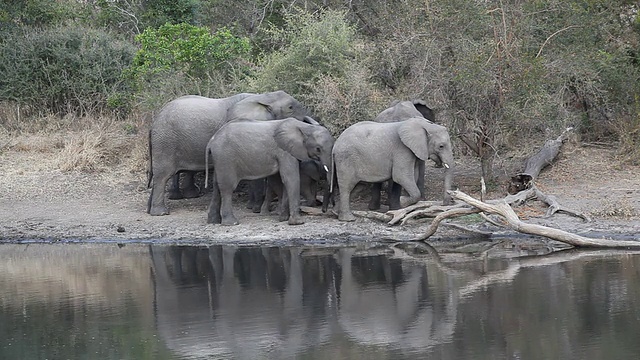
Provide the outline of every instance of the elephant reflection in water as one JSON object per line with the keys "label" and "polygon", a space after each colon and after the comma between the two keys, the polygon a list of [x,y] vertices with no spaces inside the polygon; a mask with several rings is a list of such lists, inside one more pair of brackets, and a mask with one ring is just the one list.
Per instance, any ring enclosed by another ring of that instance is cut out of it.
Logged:
{"label": "elephant reflection in water", "polygon": [[[235,358],[259,358],[267,352],[275,358],[290,358],[310,347],[328,341],[333,325],[325,319],[336,319],[330,312],[335,301],[335,291],[331,290],[333,282],[331,274],[336,265],[332,258],[302,257],[298,248],[242,248],[215,246],[208,248],[198,248],[195,257],[187,247],[158,247],[151,248],[156,280],[156,315],[158,331],[170,349],[184,356],[231,356]],[[306,296],[314,291],[319,291],[323,296]],[[303,273],[303,267],[314,270]],[[186,264],[187,259],[196,263]]]}
{"label": "elephant reflection in water", "polygon": [[[153,246],[152,251],[156,289],[155,306],[158,331],[170,349],[184,356],[216,356],[242,358],[259,358],[268,353],[270,358],[291,358],[311,351],[334,338],[348,337],[352,342],[340,346],[372,345],[399,348],[423,349],[448,339],[454,331],[456,304],[452,296],[439,296],[432,293],[424,267],[378,256],[358,257],[351,249],[331,250],[323,255],[309,254],[315,250],[296,248],[250,248],[219,246],[201,248]],[[439,289],[438,294],[448,294],[447,289]],[[447,280],[434,283],[447,284]]]}
{"label": "elephant reflection in water", "polygon": [[[340,286],[338,320],[343,330],[354,340],[362,344],[384,346],[390,346],[401,349],[426,349],[434,345],[448,341],[453,334],[456,318],[456,297],[447,289],[438,289],[434,286],[429,286],[427,268],[408,263],[401,263],[399,259],[390,259],[384,256],[369,258],[369,263],[362,263],[360,258],[353,256],[353,249],[344,249],[338,256],[342,274]],[[435,274],[431,274],[435,279],[439,274]],[[434,266],[430,270],[438,270]]]}

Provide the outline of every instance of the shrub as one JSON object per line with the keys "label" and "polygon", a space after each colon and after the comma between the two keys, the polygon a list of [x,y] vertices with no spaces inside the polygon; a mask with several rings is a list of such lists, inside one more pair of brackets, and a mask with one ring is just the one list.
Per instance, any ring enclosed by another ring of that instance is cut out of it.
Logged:
{"label": "shrub", "polygon": [[176,25],[166,24],[157,29],[148,29],[136,37],[141,47],[135,55],[131,67],[124,73],[132,81],[139,95],[147,105],[156,105],[167,100],[166,98],[158,102],[158,97],[162,97],[192,93],[207,95],[209,87],[234,82],[236,77],[242,77],[248,70],[248,59],[251,48],[248,38],[234,36],[229,28],[222,27],[212,34],[209,29],[182,23]]}
{"label": "shrub", "polygon": [[356,30],[347,20],[343,11],[326,11],[313,14],[297,10],[284,15],[285,23],[282,28],[271,26],[265,30],[275,50],[263,56],[259,64],[259,70],[250,80],[249,89],[256,92],[270,91],[282,89],[288,92],[312,108],[315,116],[337,137],[344,129],[355,122],[372,119],[381,109],[380,103],[382,97],[377,87],[372,81],[366,57],[362,51],[364,47],[363,41],[356,36]]}
{"label": "shrub", "polygon": [[252,78],[251,87],[256,91],[270,91],[283,89],[295,95],[307,95],[313,92],[313,87],[319,79],[325,76],[342,77],[346,70],[355,59],[355,52],[356,32],[354,27],[348,23],[343,12],[333,11],[327,11],[317,14],[313,14],[300,11],[295,11],[285,15],[285,25],[281,29],[272,26],[265,30],[271,38],[277,48],[272,52],[265,55],[259,63],[259,72]]}
{"label": "shrub", "polygon": [[44,113],[52,113],[63,115],[70,113],[80,115],[109,110],[108,98],[127,90],[121,76],[121,71],[129,65],[135,51],[132,45],[100,30],[71,26],[62,26],[49,29],[23,29],[10,33],[0,45],[0,71],[3,75],[0,79],[0,100],[12,100],[30,106]]}

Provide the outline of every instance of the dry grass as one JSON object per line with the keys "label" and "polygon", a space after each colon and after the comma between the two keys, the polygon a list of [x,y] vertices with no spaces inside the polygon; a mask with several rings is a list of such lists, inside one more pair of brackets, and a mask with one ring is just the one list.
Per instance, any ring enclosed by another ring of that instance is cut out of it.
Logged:
{"label": "dry grass", "polygon": [[6,108],[1,111],[5,117],[0,128],[0,156],[5,151],[28,152],[48,155],[58,169],[64,172],[76,171],[93,173],[106,171],[115,167],[132,173],[145,172],[148,158],[147,125],[144,116],[133,116],[128,119],[120,120],[107,117],[90,117],[76,118],[72,117],[58,118],[54,116],[44,116],[26,119],[10,113]]}
{"label": "dry grass", "polygon": [[595,218],[612,218],[631,219],[640,216],[640,213],[636,210],[632,204],[625,200],[620,201],[622,202],[607,202],[603,204],[601,208],[590,212],[590,215]]}

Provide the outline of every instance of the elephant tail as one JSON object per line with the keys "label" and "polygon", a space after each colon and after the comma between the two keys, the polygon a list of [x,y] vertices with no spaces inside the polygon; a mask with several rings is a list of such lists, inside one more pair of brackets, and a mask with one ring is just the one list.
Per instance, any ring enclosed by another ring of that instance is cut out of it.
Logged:
{"label": "elephant tail", "polygon": [[148,180],[147,184],[147,188],[150,188],[152,183],[153,175],[153,165],[152,148],[151,133],[151,129],[149,129],[148,138],[149,159],[149,166],[147,172]]}
{"label": "elephant tail", "polygon": [[210,153],[211,153],[210,149],[207,145],[207,147],[205,151],[205,182],[204,187],[207,188],[208,186],[209,167],[208,165]]}

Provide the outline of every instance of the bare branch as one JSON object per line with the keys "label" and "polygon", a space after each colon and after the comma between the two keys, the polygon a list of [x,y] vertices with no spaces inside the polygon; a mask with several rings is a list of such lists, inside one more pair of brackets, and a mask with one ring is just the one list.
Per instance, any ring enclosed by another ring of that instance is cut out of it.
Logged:
{"label": "bare branch", "polygon": [[573,28],[578,28],[583,26],[577,25],[571,25],[567,27],[566,27],[555,32],[548,37],[541,46],[537,54],[536,53],[536,58],[538,58],[541,54],[543,50],[543,49],[546,45],[551,39],[553,37],[560,33],[570,29]]}

